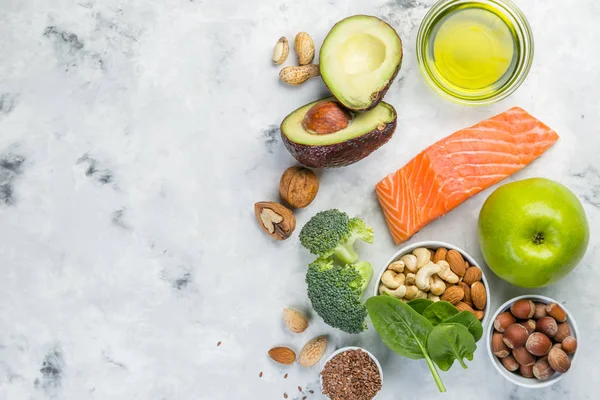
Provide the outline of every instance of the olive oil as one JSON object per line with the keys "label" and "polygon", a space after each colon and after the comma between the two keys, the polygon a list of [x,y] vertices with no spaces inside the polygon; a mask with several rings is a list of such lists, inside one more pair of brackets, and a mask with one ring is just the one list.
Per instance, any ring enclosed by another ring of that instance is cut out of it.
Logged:
{"label": "olive oil", "polygon": [[465,97],[490,96],[504,86],[512,77],[516,68],[519,52],[517,34],[511,20],[492,6],[474,2],[463,3],[450,8],[433,22],[427,40],[427,67],[441,88],[458,94],[462,93]]}

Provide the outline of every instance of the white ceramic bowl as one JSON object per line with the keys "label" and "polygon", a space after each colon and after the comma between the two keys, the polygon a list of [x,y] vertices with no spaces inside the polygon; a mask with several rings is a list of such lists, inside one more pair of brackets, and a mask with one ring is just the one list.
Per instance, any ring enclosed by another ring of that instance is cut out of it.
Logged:
{"label": "white ceramic bowl", "polygon": [[[564,374],[556,373],[547,380],[541,381],[534,378],[526,378],[521,376],[516,372],[511,372],[505,369],[498,358],[493,354],[491,346],[491,340],[494,330],[493,323],[490,323],[485,335],[485,339],[487,343],[487,349],[489,357],[497,371],[505,378],[516,385],[527,388],[542,388],[550,386],[561,380],[564,375],[569,373],[569,370]],[[523,299],[529,299],[535,302],[539,302],[547,304],[554,302],[560,305],[567,314],[567,322],[571,331],[571,335],[579,341],[579,333],[578,328],[572,314],[560,303],[550,298],[539,295],[523,295],[511,299],[499,307],[490,320],[494,321],[501,312],[507,311],[514,302]],[[571,357],[571,369],[574,364],[579,351],[576,351]]]}
{"label": "white ceramic bowl", "polygon": [[443,247],[449,250],[453,249],[461,253],[464,259],[469,262],[470,265],[478,267],[482,272],[482,281],[486,289],[487,302],[484,311],[485,315],[482,321],[485,333],[486,325],[490,319],[490,309],[491,299],[489,286],[483,270],[473,257],[463,250],[457,247],[447,243],[436,241],[424,241],[422,242],[414,243],[399,250],[387,261],[380,272],[377,277],[375,286],[373,292],[374,297],[378,295],[378,290],[382,275],[383,275],[389,264],[401,258],[403,255],[411,253],[415,248],[423,247],[434,250],[438,248]]}
{"label": "white ceramic bowl", "polygon": [[[337,350],[328,357],[323,365],[323,370],[325,366],[332,358],[341,353],[350,350],[360,350],[368,354],[370,358],[374,361],[378,369],[381,378],[382,388],[383,386],[383,371],[381,366],[379,362],[375,356],[367,350],[363,348],[350,346],[348,347],[344,347]],[[323,382],[321,373],[322,371],[319,374],[321,390],[323,390]],[[373,397],[373,399],[378,398],[379,392]]]}

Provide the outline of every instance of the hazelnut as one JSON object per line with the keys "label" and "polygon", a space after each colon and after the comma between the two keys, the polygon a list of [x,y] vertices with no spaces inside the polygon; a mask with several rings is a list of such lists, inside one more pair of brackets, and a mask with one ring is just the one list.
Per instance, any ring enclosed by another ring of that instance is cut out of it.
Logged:
{"label": "hazelnut", "polygon": [[533,372],[533,365],[526,366],[524,365],[520,365],[519,371],[520,375],[526,378],[532,378],[534,377]]}
{"label": "hazelnut", "polygon": [[532,320],[534,319],[529,319],[529,320],[521,322],[518,323],[523,326],[528,330],[529,334],[533,333],[535,331],[536,327],[536,321]]}
{"label": "hazelnut", "polygon": [[535,306],[531,300],[522,299],[515,302],[511,305],[510,310],[513,315],[517,318],[522,319],[527,319],[532,318],[535,312]]}
{"label": "hazelnut", "polygon": [[567,337],[571,335],[570,329],[567,323],[565,322],[566,323],[561,323],[557,325],[557,333],[554,337],[553,339],[557,342],[561,342]]}
{"label": "hazelnut", "polygon": [[281,204],[273,202],[259,202],[254,205],[255,215],[258,222],[262,230],[272,238],[276,240],[284,240],[290,237],[295,228],[296,220],[293,212]]}
{"label": "hazelnut", "polygon": [[566,321],[567,317],[566,313],[562,307],[556,303],[551,303],[547,305],[546,306],[546,310],[547,314],[554,318],[557,322],[561,322],[561,323]]}
{"label": "hazelnut", "polygon": [[500,359],[500,360],[502,364],[507,370],[512,372],[517,370],[519,368],[519,364],[518,363],[512,355],[507,355],[509,356]]}
{"label": "hazelnut", "polygon": [[346,128],[352,118],[351,114],[347,110],[342,107],[340,103],[333,101],[321,101],[311,107],[305,115],[302,121],[303,128],[311,133],[321,135],[334,133]]}
{"label": "hazelnut", "polygon": [[494,332],[492,336],[492,350],[493,354],[500,358],[504,358],[510,354],[510,348],[508,348],[504,342],[502,333]]}
{"label": "hazelnut", "polygon": [[538,320],[536,324],[536,331],[543,333],[550,338],[554,337],[557,333],[558,327],[555,319],[549,316],[545,316]]}
{"label": "hazelnut", "polygon": [[562,344],[560,343],[556,343],[551,347],[553,348],[557,348],[562,349]]}
{"label": "hazelnut", "polygon": [[548,362],[551,368],[558,372],[563,373],[567,372],[571,366],[571,362],[566,352],[561,349],[553,348],[548,354]]}
{"label": "hazelnut", "polygon": [[503,341],[508,347],[512,349],[524,346],[528,339],[529,335],[527,329],[523,326],[517,323],[516,323],[507,327],[503,335]]}
{"label": "hazelnut", "polygon": [[546,304],[537,302],[535,304],[534,302],[535,308],[535,310],[533,318],[536,320],[546,316],[547,314],[545,307],[546,307]]}
{"label": "hazelnut", "polygon": [[545,334],[538,332],[533,332],[528,338],[525,345],[527,350],[532,354],[538,356],[545,356],[550,350],[552,346],[552,342]]}
{"label": "hazelnut", "polygon": [[313,201],[316,196],[319,189],[319,180],[316,174],[310,169],[302,167],[290,167],[282,175],[280,181],[280,194],[283,200],[295,208],[305,208]]}
{"label": "hazelnut", "polygon": [[577,341],[574,337],[570,336],[569,336],[563,340],[562,345],[562,349],[565,353],[570,354],[574,353],[576,351],[577,347]]}
{"label": "hazelnut", "polygon": [[512,350],[512,355],[518,363],[522,366],[533,366],[537,359],[535,356],[528,352],[526,348],[524,347],[520,347]]}
{"label": "hazelnut", "polygon": [[545,380],[549,378],[554,374],[554,370],[553,370],[548,362],[547,356],[543,358],[538,359],[533,366],[533,374],[537,379],[541,380]]}
{"label": "hazelnut", "polygon": [[494,322],[494,328],[499,332],[504,332],[506,328],[516,322],[514,317],[510,312],[506,311],[507,312],[500,313],[496,318]]}

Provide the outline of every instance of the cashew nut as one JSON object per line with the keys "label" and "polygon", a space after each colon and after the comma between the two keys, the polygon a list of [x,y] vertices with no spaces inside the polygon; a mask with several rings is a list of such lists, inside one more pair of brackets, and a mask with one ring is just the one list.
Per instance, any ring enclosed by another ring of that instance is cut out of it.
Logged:
{"label": "cashew nut", "polygon": [[427,298],[428,296],[426,292],[419,290],[416,296],[414,297],[418,299],[419,298]]}
{"label": "cashew nut", "polygon": [[403,256],[402,256],[400,260],[404,262],[405,266],[409,271],[414,273],[418,271],[417,264],[417,258],[415,255],[411,254],[407,254]]}
{"label": "cashew nut", "polygon": [[433,300],[431,301],[436,302],[440,301],[440,297],[436,295],[434,295],[430,292],[428,295],[428,299]]}
{"label": "cashew nut", "polygon": [[410,285],[408,286],[406,286],[406,290],[405,297],[407,300],[411,300],[415,298],[419,292],[419,290],[416,286]]}
{"label": "cashew nut", "polygon": [[385,285],[382,283],[380,283],[378,290],[379,295],[382,295],[384,291]]}
{"label": "cashew nut", "polygon": [[458,275],[457,275],[453,272],[452,271],[448,262],[444,260],[440,260],[437,264],[441,269],[440,270],[437,274],[445,281],[449,283],[455,284],[458,283],[459,279]]}
{"label": "cashew nut", "polygon": [[[382,292],[390,295],[396,298],[401,299],[405,297],[406,291],[406,286],[402,285],[400,286],[394,290],[392,290],[384,286],[382,290]],[[381,286],[380,289],[381,291]]]}
{"label": "cashew nut", "polygon": [[446,286],[443,280],[436,274],[431,277],[430,282],[430,291],[432,295],[438,296],[444,293]]}
{"label": "cashew nut", "polygon": [[402,260],[398,260],[391,263],[386,269],[394,271],[398,273],[403,273],[405,268],[405,264]]}
{"label": "cashew nut", "polygon": [[406,273],[406,284],[409,285],[415,285],[416,278],[416,274],[412,273],[408,273],[407,275]]}
{"label": "cashew nut", "polygon": [[431,252],[426,248],[418,248],[414,250],[413,251],[413,255],[415,255],[417,259],[417,269],[420,269],[426,265],[431,261]]}
{"label": "cashew nut", "polygon": [[404,283],[405,279],[405,274],[398,274],[391,270],[386,270],[382,276],[381,281],[387,288],[392,289],[396,289]]}
{"label": "cashew nut", "polygon": [[430,288],[430,278],[441,270],[440,266],[431,262],[430,262],[424,266],[417,272],[416,277],[416,286],[420,289],[427,292]]}

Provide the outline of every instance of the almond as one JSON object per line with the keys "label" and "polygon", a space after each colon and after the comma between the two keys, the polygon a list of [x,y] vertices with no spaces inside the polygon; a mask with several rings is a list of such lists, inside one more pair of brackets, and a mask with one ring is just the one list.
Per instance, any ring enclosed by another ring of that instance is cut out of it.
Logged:
{"label": "almond", "polygon": [[300,333],[304,331],[308,326],[308,322],[304,315],[298,311],[293,309],[287,308],[283,308],[283,318],[286,325],[288,329],[292,332],[296,333]]}
{"label": "almond", "polygon": [[436,251],[433,258],[433,262],[437,264],[438,261],[447,259],[446,258],[447,252],[448,252],[446,248],[441,247],[436,250]]}
{"label": "almond", "polygon": [[299,364],[305,367],[310,367],[316,364],[322,357],[327,347],[327,340],[326,336],[320,336],[312,339],[304,345],[299,354],[298,360]]}
{"label": "almond", "polygon": [[462,255],[456,250],[451,249],[447,252],[446,256],[446,260],[449,264],[452,271],[457,275],[461,277],[465,275],[465,261]]}
{"label": "almond", "polygon": [[462,301],[463,301],[471,306],[473,306],[473,304],[471,296],[471,290],[470,286],[463,282],[458,283],[463,290],[464,292],[464,297]]}
{"label": "almond", "polygon": [[485,287],[482,282],[478,281],[471,285],[471,298],[474,305],[477,309],[482,310],[484,309],[487,301],[487,296]]}
{"label": "almond", "polygon": [[484,311],[478,310],[474,310],[473,313],[476,318],[480,321],[485,317],[485,315]]}
{"label": "almond", "polygon": [[273,347],[268,353],[271,358],[276,362],[282,364],[288,365],[293,364],[296,358],[294,351],[286,347]]}
{"label": "almond", "polygon": [[463,302],[458,302],[455,306],[458,310],[459,312],[464,311],[468,311],[475,315],[477,318],[477,316],[475,313],[475,312],[472,307],[467,304]]}
{"label": "almond", "polygon": [[446,301],[451,303],[451,304],[455,305],[461,301],[464,297],[464,293],[463,289],[459,286],[449,286],[444,292],[440,298],[442,301]]}
{"label": "almond", "polygon": [[482,272],[478,267],[472,266],[471,267],[467,269],[465,273],[464,272],[463,282],[470,286],[477,281],[480,281],[482,278]]}

